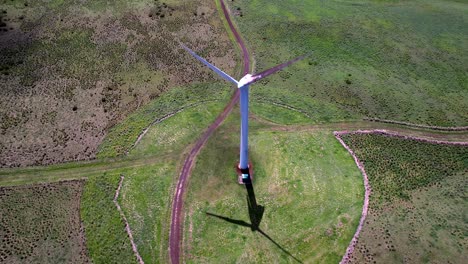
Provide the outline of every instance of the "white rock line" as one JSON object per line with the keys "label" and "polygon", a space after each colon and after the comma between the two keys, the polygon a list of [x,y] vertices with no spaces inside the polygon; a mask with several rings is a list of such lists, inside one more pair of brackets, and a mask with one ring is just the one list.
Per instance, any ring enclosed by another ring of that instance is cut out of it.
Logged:
{"label": "white rock line", "polygon": [[348,263],[357,243],[358,238],[368,212],[369,198],[371,193],[371,189],[368,178],[367,174],[361,161],[358,159],[353,150],[350,149],[342,139],[340,135],[349,134],[377,134],[417,141],[436,144],[457,145],[468,146],[468,142],[457,142],[447,141],[433,140],[429,139],[403,135],[393,132],[381,129],[377,129],[373,130],[368,130],[346,131],[333,131],[334,135],[341,144],[352,156],[356,164],[360,170],[362,174],[364,179],[365,193],[364,203],[362,212],[359,224],[355,233],[347,249],[345,254],[339,264],[346,264]]}
{"label": "white rock line", "polygon": [[146,134],[153,125],[160,123],[165,120],[189,108],[196,107],[196,106],[204,104],[208,102],[215,102],[220,100],[214,99],[212,100],[206,100],[195,103],[189,104],[178,109],[152,121],[139,135],[137,139],[133,144],[124,154],[128,155],[130,151],[138,145],[138,144]]}
{"label": "white rock line", "polygon": [[345,134],[378,134],[393,137],[404,139],[413,140],[428,143],[438,144],[453,145],[457,145],[468,146],[468,142],[460,141],[449,141],[435,140],[426,138],[410,136],[403,135],[397,132],[395,132],[383,129],[374,129],[372,130],[366,130],[348,131],[344,131],[334,132],[336,136],[336,134],[342,135]]}
{"label": "white rock line", "polygon": [[133,236],[128,222],[120,206],[117,201],[124,178],[123,174],[120,177],[120,181],[114,197],[113,201],[117,208],[125,224],[125,228],[130,240],[132,247],[132,249],[137,259],[140,264],[144,264],[144,262],[141,257],[134,242]]}
{"label": "white rock line", "polygon": [[363,176],[365,189],[364,203],[360,220],[359,224],[355,233],[346,251],[346,252],[341,261],[340,264],[345,264],[349,262],[350,257],[353,252],[363,225],[368,212],[369,200],[370,195],[371,191],[371,188],[369,184],[368,177],[363,165],[359,159],[358,159],[353,150],[351,150],[341,138],[341,134],[347,134],[347,131],[341,131],[339,132],[335,131],[334,134],[337,139],[341,144],[352,156],[356,164],[360,170]]}
{"label": "white rock line", "polygon": [[375,118],[364,118],[364,120],[368,121],[384,123],[394,124],[407,126],[412,127],[422,128],[435,130],[448,131],[468,131],[468,126],[452,127],[434,126],[418,124],[408,122],[392,120],[383,119]]}

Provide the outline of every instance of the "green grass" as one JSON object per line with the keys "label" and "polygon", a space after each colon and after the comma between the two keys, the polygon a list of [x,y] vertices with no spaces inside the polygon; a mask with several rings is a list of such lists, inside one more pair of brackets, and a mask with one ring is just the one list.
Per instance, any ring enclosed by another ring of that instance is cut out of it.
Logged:
{"label": "green grass", "polygon": [[104,173],[98,176],[89,177],[86,183],[83,194],[81,205],[81,216],[84,224],[86,235],[86,244],[91,258],[94,263],[137,263],[136,258],[133,253],[129,239],[125,230],[125,225],[117,209],[113,202],[114,197],[122,171],[116,171],[109,173]]}
{"label": "green grass", "polygon": [[168,240],[170,219],[171,211],[170,211],[172,192],[172,184],[177,175],[175,161],[164,163],[157,163],[153,165],[133,170],[125,174],[125,176],[119,201],[125,213],[131,227],[136,244],[140,254],[145,263],[163,263],[168,262]]}
{"label": "green grass", "polygon": [[142,167],[155,162],[160,162],[170,160],[171,157],[167,155],[163,155],[159,156],[155,156],[132,158],[120,157],[122,158],[96,160],[92,161],[78,162],[32,167],[25,168],[5,169],[0,170],[0,186],[15,186],[20,185],[53,182],[76,179],[85,179],[90,176],[97,175],[117,169],[124,168]]}
{"label": "green grass", "polygon": [[170,217],[170,204],[173,180],[177,177],[176,164],[173,160],[164,162],[155,162],[142,167],[116,169],[100,175],[88,177],[82,203],[82,217],[85,224],[87,239],[87,244],[93,263],[136,263],[136,258],[131,250],[131,245],[122,220],[113,202],[114,195],[121,175],[125,176],[123,182],[118,201],[129,223],[139,253],[146,263],[160,263],[167,262],[167,252]]}
{"label": "green grass", "polygon": [[466,198],[466,192],[468,169],[468,148],[464,146],[439,145],[377,135],[350,134],[342,137],[363,162],[369,177],[372,193],[370,199],[369,213],[352,259],[357,263],[377,261],[377,263],[402,262],[421,263],[445,262],[456,263],[462,263],[466,252],[466,234],[468,227],[466,220],[466,209],[468,204]]}
{"label": "green grass", "polygon": [[[250,153],[254,168],[256,202],[266,208],[260,228],[285,250],[299,260],[309,263],[335,263],[339,261],[356,228],[362,206],[363,192],[362,178],[349,155],[336,142],[331,133],[321,132],[268,132],[264,125],[252,123],[250,138]],[[258,232],[252,232],[248,227],[236,225],[205,214],[207,212],[250,223],[244,187],[238,184],[234,169],[235,163],[238,159],[238,138],[232,134],[238,135],[238,119],[232,115],[227,122],[215,133],[201,153],[191,178],[185,207],[186,212],[184,234],[185,261],[189,263],[209,262],[213,263],[226,262],[261,263],[295,262],[290,256]]]}
{"label": "green grass", "polygon": [[5,263],[88,263],[88,259],[86,246],[83,239],[84,234],[81,228],[80,213],[80,199],[84,181],[68,181],[56,183],[49,183],[37,185],[29,185],[14,187],[0,187],[0,240],[0,262]]}
{"label": "green grass", "polygon": [[304,110],[318,122],[323,122],[361,117],[375,117],[424,124],[447,126],[467,125],[468,79],[466,72],[468,33],[467,16],[468,4],[459,2],[438,0],[426,1],[322,1],[315,0],[299,1],[267,1],[263,0],[249,1],[242,0],[228,3],[232,9],[240,7],[244,16],[235,18],[240,30],[255,53],[255,67],[257,72],[304,53],[313,52],[308,58],[261,82],[252,89],[253,100],[270,101],[286,104]]}
{"label": "green grass", "polygon": [[131,157],[140,155],[167,154],[176,153],[175,157],[177,158],[183,150],[193,143],[195,138],[196,138],[214,121],[218,114],[222,112],[224,106],[224,102],[209,102],[191,107],[162,122],[152,126],[145,135],[140,142],[129,154]]}
{"label": "green grass", "polygon": [[280,106],[274,105],[270,103],[265,103],[257,101],[252,102],[250,109],[251,114],[257,115],[269,121],[274,123],[287,125],[296,124],[307,124],[314,123],[314,119],[309,117],[305,114],[301,112],[290,109],[284,108],[288,106]]}

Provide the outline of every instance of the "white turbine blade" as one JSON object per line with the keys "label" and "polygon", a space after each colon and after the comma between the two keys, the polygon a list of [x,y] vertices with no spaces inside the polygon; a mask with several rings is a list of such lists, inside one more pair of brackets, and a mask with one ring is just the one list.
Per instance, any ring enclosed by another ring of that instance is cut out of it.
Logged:
{"label": "white turbine blade", "polygon": [[197,54],[187,47],[185,45],[181,44],[181,46],[198,60],[205,64],[207,66],[215,72],[224,79],[233,83],[237,85],[238,83],[235,79],[224,72],[213,65],[211,64],[203,58],[197,55]]}
{"label": "white turbine blade", "polygon": [[254,75],[250,78],[253,79],[246,84],[247,85],[253,83],[266,77],[277,72],[290,65],[304,58],[310,54],[305,54],[287,62],[280,64],[264,71]]}

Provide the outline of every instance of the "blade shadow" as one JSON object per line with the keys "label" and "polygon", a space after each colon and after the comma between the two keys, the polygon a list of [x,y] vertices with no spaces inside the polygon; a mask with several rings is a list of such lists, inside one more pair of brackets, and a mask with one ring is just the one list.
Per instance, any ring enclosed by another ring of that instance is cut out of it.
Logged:
{"label": "blade shadow", "polygon": [[242,220],[239,220],[233,219],[219,215],[213,214],[214,213],[205,212],[205,214],[221,219],[230,223],[246,227],[251,227],[251,224],[248,223]]}
{"label": "blade shadow", "polygon": [[259,226],[263,216],[264,210],[264,206],[258,205],[256,199],[254,189],[252,184],[245,184],[247,192],[247,198],[249,217],[251,223],[246,223],[248,222],[242,220],[238,220],[215,214],[207,212],[205,212],[206,215],[218,218],[227,222],[241,226],[248,227],[254,232],[257,231],[266,238],[279,248],[284,253],[299,263],[303,262],[292,255],[289,251],[284,248],[267,234],[262,230],[261,230]]}

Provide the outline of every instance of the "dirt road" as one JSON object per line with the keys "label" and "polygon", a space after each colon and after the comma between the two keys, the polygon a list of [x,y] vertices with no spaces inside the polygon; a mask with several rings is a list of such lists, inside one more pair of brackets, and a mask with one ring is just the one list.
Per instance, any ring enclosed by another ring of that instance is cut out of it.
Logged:
{"label": "dirt road", "polygon": [[[173,264],[178,264],[180,261],[180,252],[181,240],[183,229],[183,220],[182,215],[184,194],[187,186],[187,182],[191,174],[194,162],[197,156],[208,139],[221,124],[232,110],[234,106],[239,100],[239,91],[237,88],[230,101],[223,111],[196,142],[194,146],[189,153],[185,161],[179,178],[176,187],[172,205],[172,210],[169,240],[169,251],[171,262]],[[243,73],[246,74],[249,72],[250,64],[249,54],[239,34],[233,24],[226,6],[224,2],[220,0],[220,3],[225,17],[228,23],[229,27],[242,51],[243,61]]]}

